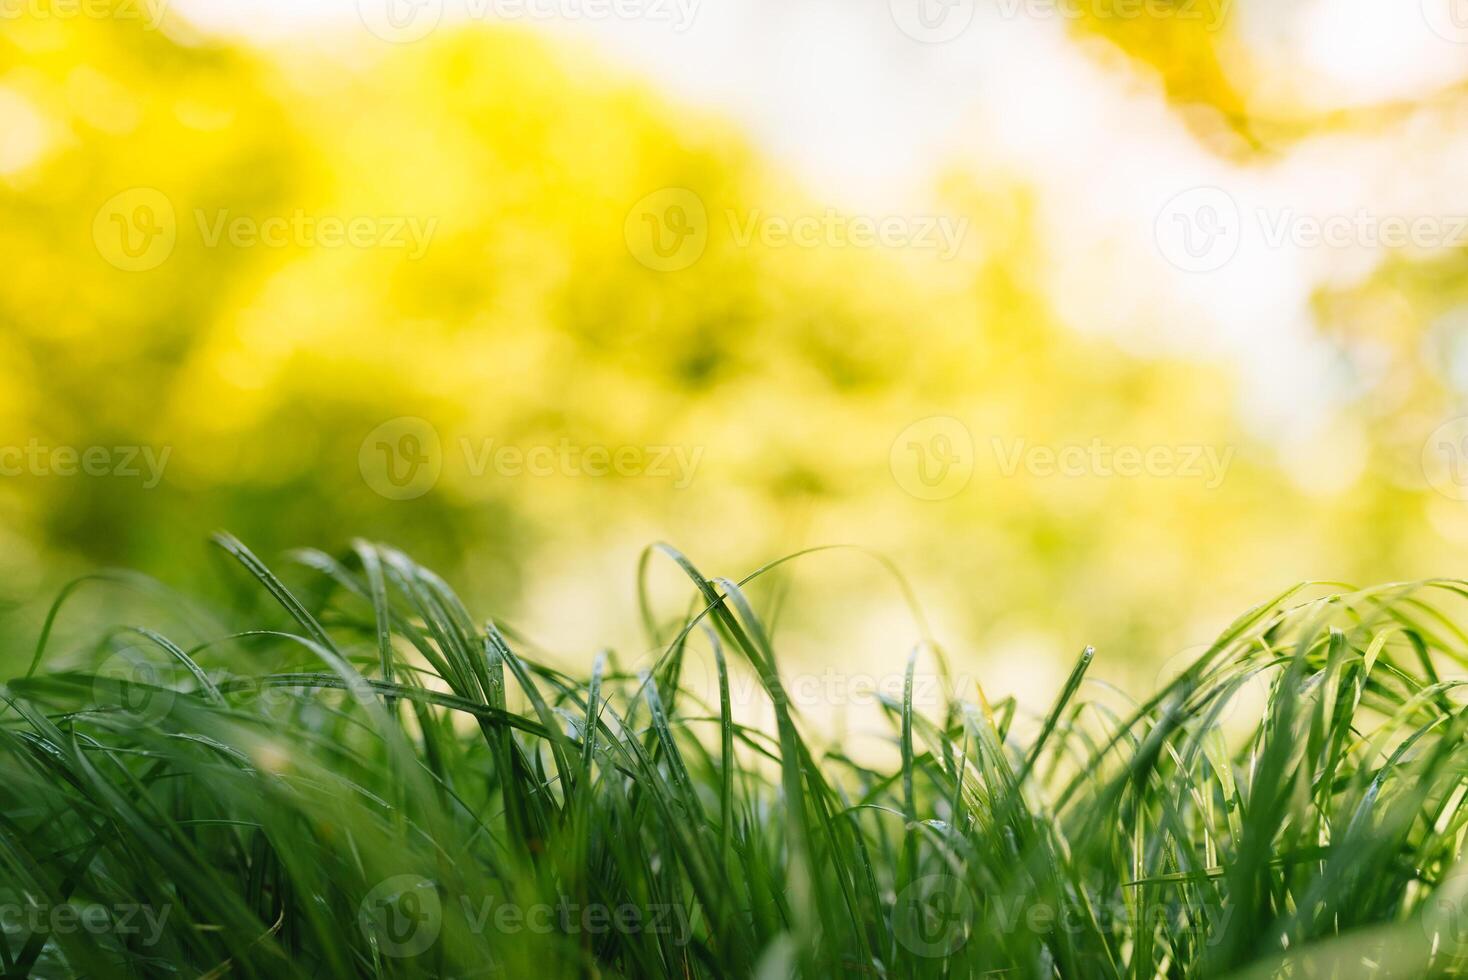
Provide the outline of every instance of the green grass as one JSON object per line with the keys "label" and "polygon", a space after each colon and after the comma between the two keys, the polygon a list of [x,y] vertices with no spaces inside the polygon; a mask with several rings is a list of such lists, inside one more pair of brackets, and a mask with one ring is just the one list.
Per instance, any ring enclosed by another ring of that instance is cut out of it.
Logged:
{"label": "green grass", "polygon": [[[580,678],[553,670],[508,626],[474,618],[442,581],[395,550],[362,544],[344,556],[294,555],[290,589],[236,540],[219,539],[260,601],[173,639],[148,629],[101,629],[88,649],[49,649],[73,588],[53,608],[30,671],[0,689],[0,971],[8,976],[999,977],[1411,977],[1468,973],[1468,875],[1459,870],[1468,818],[1462,686],[1440,677],[1468,663],[1468,584],[1446,580],[1346,593],[1299,587],[1242,615],[1182,677],[1137,703],[1088,678],[1089,649],[1041,717],[956,682],[945,702],[914,704],[915,679],[947,670],[936,646],[892,653],[908,680],[875,708],[890,731],[891,764],[857,759],[787,696],[774,642],[740,583],[706,579],[675,551],[659,549],[689,576],[692,615],[665,622],[644,596],[645,627],[662,654],[638,672],[607,652]],[[696,660],[719,684],[708,699],[682,678]],[[761,698],[772,724],[746,727],[735,720]],[[1262,682],[1266,703],[1233,707]],[[177,599],[160,602],[160,620],[177,621]]]}

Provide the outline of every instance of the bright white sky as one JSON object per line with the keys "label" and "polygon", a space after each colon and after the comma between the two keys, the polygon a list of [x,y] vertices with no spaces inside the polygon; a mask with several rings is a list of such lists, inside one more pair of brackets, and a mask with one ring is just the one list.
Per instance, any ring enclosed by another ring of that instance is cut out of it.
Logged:
{"label": "bright white sky", "polygon": [[[615,0],[655,14],[639,20],[540,16],[543,28],[589,38],[612,60],[654,79],[672,100],[713,108],[738,121],[765,152],[800,174],[815,199],[865,214],[920,209],[936,174],[957,164],[1021,174],[1038,189],[1058,306],[1077,329],[1109,331],[1131,343],[1236,357],[1250,382],[1248,409],[1268,430],[1303,441],[1331,397],[1324,361],[1312,340],[1307,301],[1320,284],[1365,276],[1387,252],[1354,240],[1344,248],[1270,243],[1271,228],[1295,216],[1378,221],[1395,216],[1468,215],[1468,132],[1410,121],[1374,136],[1333,136],[1295,147],[1269,164],[1241,170],[1198,145],[1145,71],[1081,50],[1051,0]],[[1325,108],[1421,97],[1468,77],[1468,0],[1235,0],[1234,51],[1262,71],[1261,88]],[[355,31],[372,41],[366,23],[382,25],[387,5],[396,3],[411,29],[414,13],[452,23],[517,3],[542,11],[610,0],[205,0],[171,0],[200,25],[271,39],[319,39],[323,30]],[[1187,272],[1174,260],[1183,229],[1169,207],[1229,229],[1231,262]],[[897,25],[921,32],[924,11],[937,34],[968,25],[944,43],[920,43]],[[1224,0],[1194,0],[1205,15]]]}

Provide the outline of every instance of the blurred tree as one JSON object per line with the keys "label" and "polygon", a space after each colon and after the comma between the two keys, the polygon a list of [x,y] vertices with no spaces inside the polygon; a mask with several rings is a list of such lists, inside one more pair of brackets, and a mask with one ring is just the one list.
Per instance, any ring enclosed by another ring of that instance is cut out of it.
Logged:
{"label": "blurred tree", "polygon": [[[23,474],[0,479],[0,557],[12,597],[44,595],[62,575],[103,562],[135,565],[180,583],[193,576],[207,532],[228,526],[265,554],[306,543],[338,548],[356,534],[397,542],[511,612],[598,629],[629,601],[636,548],[659,537],[686,545],[708,568],[736,572],[807,545],[837,541],[873,545],[913,573],[945,626],[1000,653],[1034,641],[1058,652],[1089,641],[1138,659],[1203,639],[1219,619],[1297,577],[1425,574],[1448,553],[1390,513],[1433,503],[1421,483],[1360,492],[1327,506],[1299,488],[1235,419],[1232,380],[1217,366],[1141,356],[1062,329],[1044,293],[1044,261],[1022,182],[955,178],[941,191],[954,249],[863,243],[851,223],[894,216],[832,214],[758,159],[722,121],[674,109],[572,47],[509,28],[452,30],[415,46],[250,53],[197,37],[173,17],[161,33],[122,20],[24,17],[0,35],[0,130],[12,134],[0,159],[0,445],[86,448],[141,446],[168,457],[161,479]],[[967,485],[937,501],[913,495],[901,433],[931,415],[958,418]],[[1193,34],[1142,37],[1100,25],[1122,45],[1163,69],[1174,95],[1236,107]],[[1043,452],[1168,450],[1190,473],[1058,475]],[[848,599],[868,573],[849,561],[821,559],[821,605],[803,604],[804,615],[858,630],[884,610]],[[1228,463],[1216,482],[1175,455],[1196,451]],[[802,217],[817,237],[804,244],[770,230]]]}

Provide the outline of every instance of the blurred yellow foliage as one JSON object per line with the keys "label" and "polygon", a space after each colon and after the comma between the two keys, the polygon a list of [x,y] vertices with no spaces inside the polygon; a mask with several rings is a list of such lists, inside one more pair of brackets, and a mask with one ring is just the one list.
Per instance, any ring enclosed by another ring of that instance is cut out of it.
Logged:
{"label": "blurred yellow foliage", "polygon": [[[859,543],[889,554],[914,578],[942,634],[995,657],[1040,646],[1059,654],[1093,641],[1116,663],[1155,658],[1202,639],[1227,615],[1300,577],[1424,575],[1446,554],[1410,520],[1435,501],[1420,485],[1311,497],[1236,420],[1232,380],[1221,367],[1138,355],[1060,327],[1043,290],[1044,261],[1022,181],[955,177],[942,187],[943,213],[906,218],[907,248],[864,241],[891,215],[833,215],[757,156],[727,123],[671,107],[574,46],[515,29],[466,28],[411,47],[258,53],[198,39],[179,23],[160,33],[112,20],[16,19],[0,38],[0,426],[6,446],[148,447],[169,453],[162,480],[27,472],[0,481],[0,553],[11,598],[35,598],[76,568],[123,562],[186,583],[210,530],[227,525],[265,555],[308,543],[336,549],[356,534],[395,542],[449,573],[477,600],[573,647],[627,635],[637,548],[659,537],[679,543],[709,570],[732,574],[812,544]],[[869,567],[837,553],[808,561],[806,623],[895,658]],[[927,494],[915,467],[948,463],[972,474],[955,492]],[[958,419],[958,441],[934,442],[931,426],[905,446],[899,436],[931,416]],[[1133,474],[1114,455],[1132,450],[1164,452]],[[1167,49],[1195,73],[1194,47],[1175,39]]]}

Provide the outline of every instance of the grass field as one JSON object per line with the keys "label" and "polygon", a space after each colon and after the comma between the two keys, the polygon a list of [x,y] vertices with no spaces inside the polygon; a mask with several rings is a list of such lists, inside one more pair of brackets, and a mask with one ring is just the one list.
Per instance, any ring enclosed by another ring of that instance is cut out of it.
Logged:
{"label": "grass field", "polygon": [[[693,613],[668,619],[643,602],[648,635],[664,654],[638,672],[608,652],[576,678],[553,669],[511,628],[471,614],[442,580],[395,550],[360,543],[346,555],[296,554],[284,583],[236,540],[219,538],[261,601],[242,622],[201,622],[197,640],[137,628],[96,630],[94,650],[62,649],[48,620],[29,671],[0,688],[0,966],[6,976],[1001,977],[1411,977],[1468,973],[1464,699],[1456,675],[1468,660],[1468,584],[1445,580],[1359,591],[1298,587],[1244,613],[1176,680],[1134,703],[1088,678],[1088,649],[1047,711],[1034,718],[975,684],[952,683],[942,704],[915,704],[913,677],[949,669],[935,644],[891,654],[908,681],[875,708],[889,727],[892,765],[857,758],[791,702],[771,638],[743,583],[705,577],[671,548],[648,553],[687,572]],[[681,681],[694,659],[719,682],[711,699]],[[740,699],[763,698],[770,726],[739,724]],[[82,589],[147,586],[136,578],[112,576]],[[159,598],[172,624],[185,600]],[[51,612],[65,624],[72,588]],[[1243,694],[1264,685],[1269,696],[1245,706]]]}

